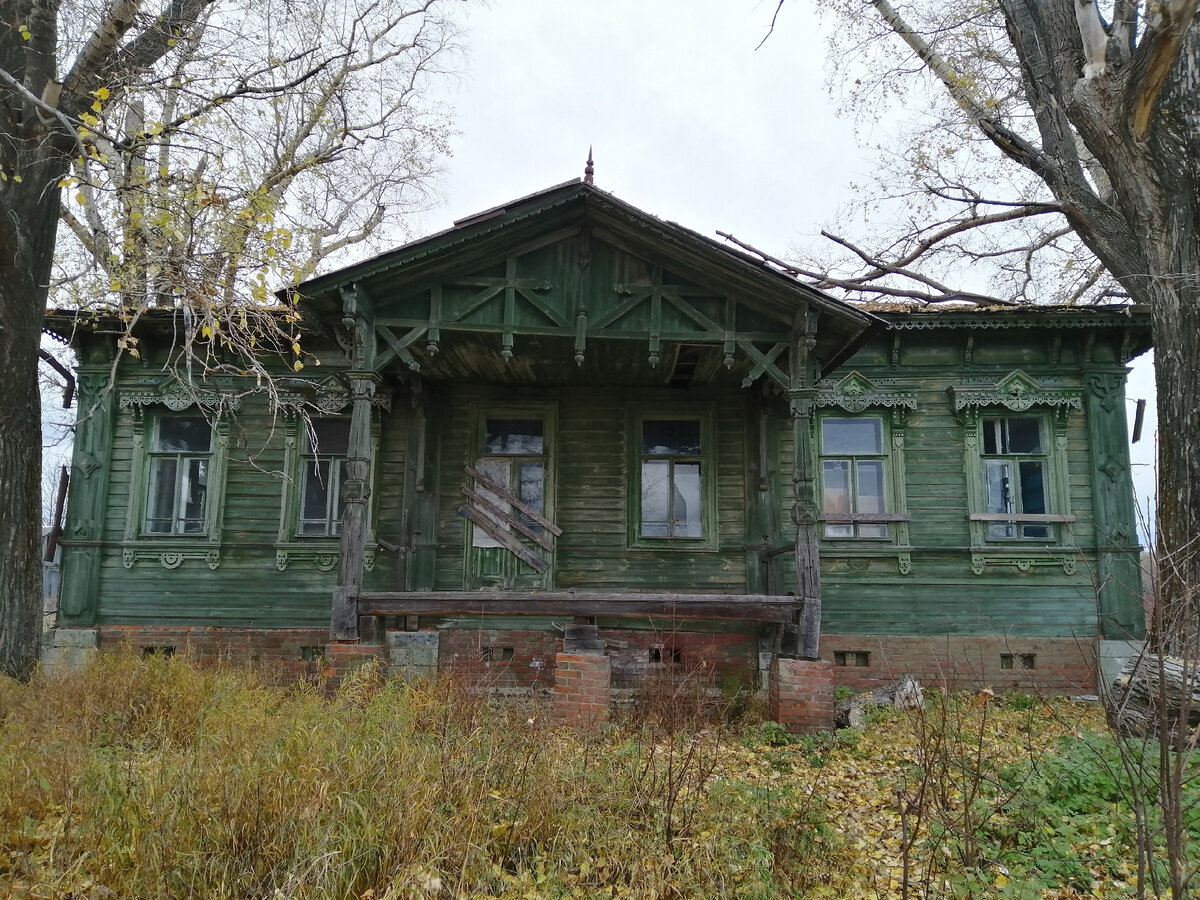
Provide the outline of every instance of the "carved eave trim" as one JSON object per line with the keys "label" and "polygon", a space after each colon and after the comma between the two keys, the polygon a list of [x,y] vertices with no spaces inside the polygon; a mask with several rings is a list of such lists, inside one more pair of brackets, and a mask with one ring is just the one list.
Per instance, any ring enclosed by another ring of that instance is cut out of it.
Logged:
{"label": "carved eave trim", "polygon": [[837,407],[849,412],[857,413],[874,408],[882,408],[898,410],[916,410],[918,405],[915,393],[897,391],[885,382],[875,382],[855,370],[836,382],[822,381],[817,386],[815,405],[819,407]]}
{"label": "carved eave trim", "polygon": [[242,399],[225,380],[218,380],[216,388],[204,388],[190,387],[174,376],[150,383],[142,382],[137,387],[121,388],[119,398],[119,407],[123,410],[161,405],[172,411],[181,411],[195,405],[214,411],[230,410],[236,412],[241,408]]}
{"label": "carved eave trim", "polygon": [[968,382],[952,386],[948,389],[952,396],[954,412],[960,415],[984,408],[1000,407],[1016,412],[1024,412],[1036,407],[1045,407],[1065,412],[1082,409],[1082,388],[1059,387],[1047,382],[1036,379],[1017,369],[1000,379],[989,382]]}
{"label": "carved eave trim", "polygon": [[[294,379],[289,381],[287,388],[278,394],[278,404],[288,413],[297,413],[305,410],[314,411],[320,415],[335,415],[345,412],[350,405],[352,398],[349,390],[338,376],[332,375],[318,381],[302,382]],[[377,388],[371,396],[371,407],[390,412],[392,405],[392,391]]]}

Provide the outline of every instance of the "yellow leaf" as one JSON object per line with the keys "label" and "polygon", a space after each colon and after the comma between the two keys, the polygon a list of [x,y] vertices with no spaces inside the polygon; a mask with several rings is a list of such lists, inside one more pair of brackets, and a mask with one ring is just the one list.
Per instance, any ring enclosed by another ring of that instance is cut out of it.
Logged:
{"label": "yellow leaf", "polygon": [[293,364],[293,369],[297,372],[301,371],[304,367],[303,363],[297,359]]}
{"label": "yellow leaf", "polygon": [[110,96],[110,90],[104,87],[101,87],[92,93],[101,100],[107,100]]}
{"label": "yellow leaf", "polygon": [[22,183],[23,179],[21,175],[14,175],[13,177],[13,181],[17,183]]}

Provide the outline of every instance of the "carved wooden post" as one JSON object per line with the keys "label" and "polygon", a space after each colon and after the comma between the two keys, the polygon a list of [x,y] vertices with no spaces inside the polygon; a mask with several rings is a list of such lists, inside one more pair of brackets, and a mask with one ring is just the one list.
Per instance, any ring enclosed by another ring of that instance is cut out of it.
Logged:
{"label": "carved wooden post", "polygon": [[359,317],[354,320],[355,339],[353,369],[348,373],[352,400],[351,422],[342,496],[344,501],[337,583],[333,596],[330,637],[332,641],[353,641],[359,638],[357,603],[362,580],[367,532],[367,515],[370,496],[370,461],[372,401],[379,378],[373,370],[375,350],[375,335],[370,323]]}
{"label": "carved wooden post", "polygon": [[799,617],[799,645],[795,652],[803,659],[819,659],[822,598],[821,594],[816,493],[813,451],[814,381],[811,355],[815,342],[815,321],[812,313],[798,317],[793,339],[790,366],[791,387],[789,393],[793,431],[793,482],[794,500],[792,518],[797,530],[795,547],[797,582],[797,595],[805,601]]}
{"label": "carved wooden post", "polygon": [[108,344],[98,337],[88,339],[79,370],[76,431],[69,494],[69,515],[62,541],[64,547],[59,616],[60,623],[80,626],[91,625],[95,618],[95,604],[100,575],[102,538],[110,476],[115,390],[110,383],[112,361]]}
{"label": "carved wooden post", "polygon": [[1097,589],[1102,637],[1112,639],[1141,638],[1144,628],[1134,500],[1128,480],[1129,458],[1124,391],[1125,372],[1124,368],[1090,375],[1084,397],[1092,462],[1092,493],[1097,559]]}

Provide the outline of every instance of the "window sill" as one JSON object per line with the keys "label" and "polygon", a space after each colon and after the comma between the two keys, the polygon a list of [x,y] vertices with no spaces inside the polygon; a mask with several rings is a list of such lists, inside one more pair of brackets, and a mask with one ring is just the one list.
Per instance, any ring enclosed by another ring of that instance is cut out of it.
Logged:
{"label": "window sill", "polygon": [[1075,516],[1067,515],[1033,514],[983,513],[971,513],[968,518],[973,521],[992,523],[1015,524],[1049,524],[1072,523],[1078,520]]}
{"label": "window sill", "polygon": [[186,560],[203,560],[212,571],[220,566],[221,543],[212,541],[209,535],[191,535],[187,536],[173,535],[144,535],[136,541],[127,541],[122,544],[122,561],[125,569],[132,569],[139,561],[156,560],[163,569],[171,570],[179,568]]}
{"label": "window sill", "polygon": [[637,536],[628,542],[628,549],[635,550],[641,550],[675,552],[713,552],[718,551],[719,547],[711,538],[654,538]]}
{"label": "window sill", "polygon": [[[292,562],[307,562],[320,571],[325,572],[331,571],[337,566],[340,555],[340,537],[317,536],[305,537],[298,536],[291,540],[284,542],[276,542],[274,546],[276,553],[275,564],[278,571],[285,571]],[[364,552],[364,567],[368,572],[374,569],[379,544],[375,542],[367,542]]]}

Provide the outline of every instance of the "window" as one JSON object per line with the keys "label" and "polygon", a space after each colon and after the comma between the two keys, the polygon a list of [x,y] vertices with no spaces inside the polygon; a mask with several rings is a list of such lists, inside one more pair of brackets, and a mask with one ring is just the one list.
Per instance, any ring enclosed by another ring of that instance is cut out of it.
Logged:
{"label": "window", "polygon": [[300,536],[332,537],[340,535],[344,502],[341,489],[345,479],[345,460],[348,450],[350,420],[345,418],[337,419],[314,419],[305,430],[301,500],[297,531]]}
{"label": "window", "polygon": [[204,417],[161,416],[155,419],[148,457],[149,472],[144,532],[153,535],[203,535],[206,531],[206,516],[211,466],[212,428]]}
{"label": "window", "polygon": [[[1042,418],[1029,416],[1007,416],[1003,417],[983,417],[982,422],[982,453],[985,511],[989,517],[1011,515],[1017,517],[1044,516],[1048,514],[1048,461]],[[986,537],[991,540],[1022,539],[1048,540],[1051,536],[1051,525],[1045,522],[1031,522],[1015,519],[1004,521],[988,520]]]}
{"label": "window", "polygon": [[[286,419],[280,517],[275,547],[277,569],[284,572],[293,562],[307,562],[324,573],[336,568],[339,557],[341,528],[347,485],[351,418],[347,416],[306,417],[298,408],[291,411]],[[374,462],[378,452],[379,422],[373,414],[367,451],[368,469],[367,474],[372,490],[367,504],[366,539],[364,565],[370,571],[374,566],[377,549],[373,527],[373,507],[376,500]]]}
{"label": "window", "polygon": [[886,539],[891,537],[889,523],[878,519],[888,513],[887,460],[885,453],[883,421],[881,417],[823,417],[820,421],[820,438],[822,505],[825,537],[835,539]]}
{"label": "window", "polygon": [[699,539],[704,537],[702,491],[702,457],[701,422],[699,418],[675,419],[648,419],[641,420],[640,439],[640,521],[639,536],[647,538],[668,538]]}
{"label": "window", "polygon": [[[541,418],[489,418],[485,420],[483,455],[478,464],[479,471],[501,487],[512,492],[519,500],[540,515],[545,514],[545,446],[544,423]],[[535,531],[541,532],[542,526],[526,513],[515,510],[517,518]],[[476,532],[477,546],[496,546],[495,542],[481,532]],[[504,508],[508,505],[498,498],[493,498]]]}

